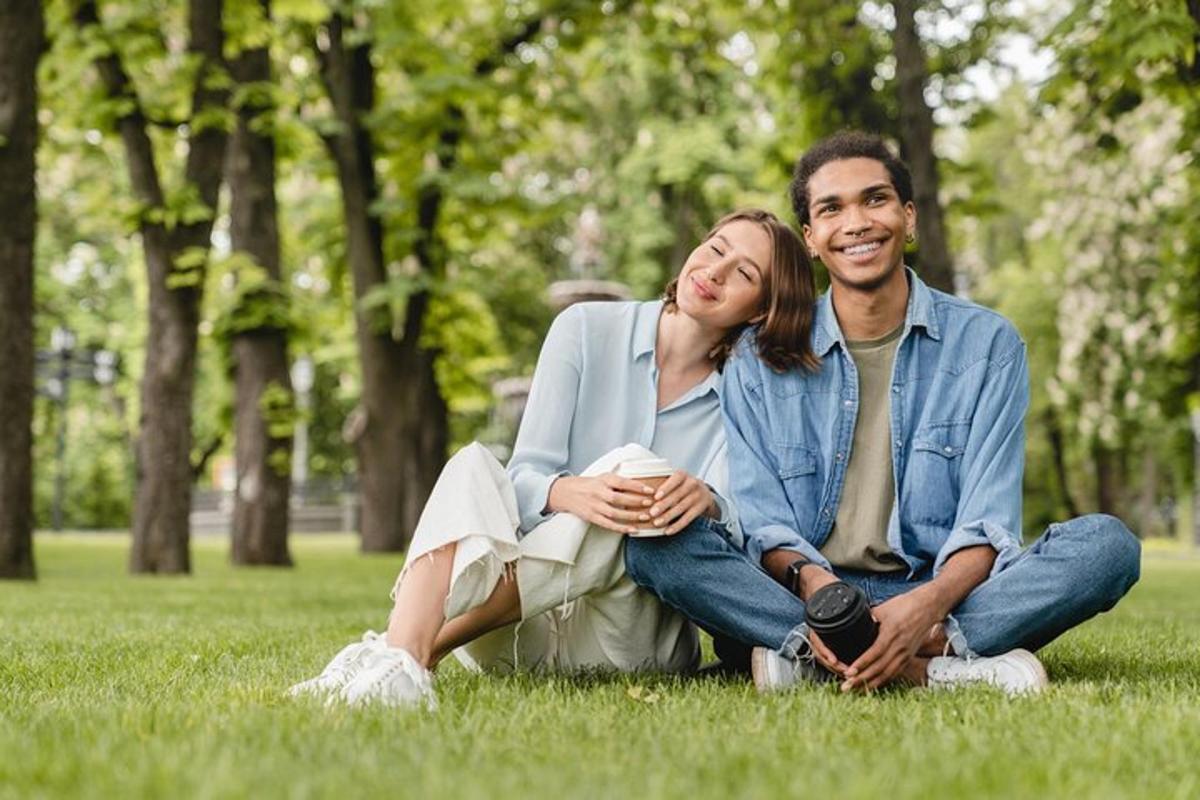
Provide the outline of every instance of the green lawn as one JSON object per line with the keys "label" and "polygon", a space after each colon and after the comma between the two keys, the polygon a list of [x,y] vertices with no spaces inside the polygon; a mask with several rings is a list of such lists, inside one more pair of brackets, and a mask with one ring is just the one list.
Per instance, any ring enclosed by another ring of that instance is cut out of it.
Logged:
{"label": "green lawn", "polygon": [[38,583],[0,585],[0,797],[564,797],[954,797],[970,795],[1194,798],[1200,796],[1200,560],[1159,553],[1147,557],[1141,581],[1117,612],[1092,621],[1042,652],[1054,686],[1041,697],[1011,700],[984,688],[945,695],[902,690],[847,698],[820,687],[764,698],[742,683],[633,676],[501,678],[471,675],[448,664],[437,684],[442,706],[436,714],[333,708],[284,698],[285,687],[316,672],[337,649],[367,628],[383,626],[388,594],[400,557],[359,557],[349,537],[297,537],[295,570],[234,570],[226,565],[224,541],[202,540],[195,545],[196,574],[189,578],[128,577],[124,571],[126,541],[115,536],[38,536]]}

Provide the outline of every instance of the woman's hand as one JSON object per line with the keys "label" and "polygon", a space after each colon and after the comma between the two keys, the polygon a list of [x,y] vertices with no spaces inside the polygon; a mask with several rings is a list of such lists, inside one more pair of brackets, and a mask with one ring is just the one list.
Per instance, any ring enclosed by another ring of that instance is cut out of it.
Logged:
{"label": "woman's hand", "polygon": [[654,494],[654,503],[640,519],[644,522],[649,521],[655,528],[664,528],[665,535],[673,535],[684,529],[700,515],[717,516],[719,511],[711,491],[704,482],[682,470],[677,470],[662,483]]}
{"label": "woman's hand", "polygon": [[653,489],[638,481],[607,473],[596,477],[563,476],[556,479],[551,485],[547,501],[547,511],[570,513],[592,524],[622,533],[636,532],[637,526],[630,524],[649,519],[648,509],[653,505]]}

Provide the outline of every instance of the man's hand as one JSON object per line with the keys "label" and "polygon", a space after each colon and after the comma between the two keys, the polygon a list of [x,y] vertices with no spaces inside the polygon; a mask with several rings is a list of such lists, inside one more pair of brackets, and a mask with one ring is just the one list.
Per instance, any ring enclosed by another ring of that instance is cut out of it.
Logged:
{"label": "man's hand", "polygon": [[928,583],[873,608],[873,615],[881,626],[875,643],[847,669],[842,690],[879,688],[898,676],[923,645],[944,643],[944,631],[933,632],[934,625],[941,622],[972,590],[987,578],[997,554],[991,546],[981,545],[959,550],[947,559],[940,574]]}
{"label": "man's hand", "polygon": [[835,674],[844,678],[848,666],[842,663],[832,651],[824,643],[816,632],[810,630],[808,634],[808,640],[816,661],[826,669]]}
{"label": "man's hand", "polygon": [[712,493],[704,482],[682,470],[677,470],[660,485],[654,495],[654,504],[638,518],[643,522],[650,522],[655,528],[664,528],[665,535],[673,535],[682,530],[694,520],[703,514],[715,516],[717,509]]}
{"label": "man's hand", "polygon": [[652,504],[653,488],[638,481],[607,473],[596,477],[561,476],[551,484],[546,509],[552,512],[564,512],[572,514],[591,524],[622,533],[632,533],[638,529],[633,523],[646,518],[646,512]]}
{"label": "man's hand", "polygon": [[872,690],[882,687],[897,677],[929,637],[932,627],[944,617],[938,604],[929,592],[923,590],[925,586],[891,599],[873,608],[873,615],[879,624],[879,633],[873,645],[845,670],[841,691],[856,689]]}

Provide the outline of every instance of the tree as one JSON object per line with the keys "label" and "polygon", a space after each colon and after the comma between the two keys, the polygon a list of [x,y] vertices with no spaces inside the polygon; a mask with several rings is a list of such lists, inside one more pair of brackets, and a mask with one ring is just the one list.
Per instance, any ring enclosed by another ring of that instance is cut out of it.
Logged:
{"label": "tree", "polygon": [[36,216],[35,158],[38,136],[36,71],[43,47],[44,31],[40,0],[16,0],[0,6],[0,187],[0,276],[0,444],[0,578],[35,578],[32,538],[32,423],[34,384],[33,286]]}
{"label": "tree", "polygon": [[[241,51],[229,66],[236,85],[233,102],[238,118],[229,147],[226,172],[230,193],[230,232],[237,283],[234,305],[221,321],[232,339],[231,350],[236,386],[235,415],[235,455],[237,479],[232,527],[232,560],[238,564],[291,565],[287,542],[288,530],[292,424],[294,407],[287,357],[287,294],[282,282],[276,196],[275,144],[273,137],[273,90],[269,50],[266,41]],[[270,20],[270,1],[246,4],[243,39],[253,42],[269,38],[264,31]]]}
{"label": "tree", "polygon": [[[190,572],[189,518],[194,470],[191,460],[194,380],[201,295],[227,139],[228,76],[224,67],[223,0],[189,0],[186,39],[161,38],[154,17],[139,22],[125,9],[120,22],[131,28],[129,36],[110,36],[102,24],[95,0],[82,0],[73,16],[102,82],[111,115],[123,142],[132,187],[141,205],[138,222],[146,263],[149,294],[149,326],[141,393],[137,475],[130,568],[134,572]],[[188,96],[181,119],[172,117],[173,108],[147,110],[119,46],[137,44],[138,57],[184,40],[185,53],[169,52],[163,66],[182,62]],[[182,181],[174,185],[164,181],[151,132],[151,123],[178,131],[187,152]]]}
{"label": "tree", "polygon": [[[1048,38],[1061,66],[1045,93],[1050,102],[1076,109],[1076,121],[1070,133],[1089,137],[1096,150],[1108,157],[1126,148],[1142,162],[1153,159],[1174,192],[1159,188],[1129,196],[1128,217],[1120,232],[1123,237],[1145,236],[1142,260],[1154,268],[1152,294],[1143,301],[1153,305],[1154,320],[1168,335],[1152,347],[1157,356],[1152,368],[1141,363],[1135,373],[1148,376],[1156,410],[1165,420],[1173,443],[1188,441],[1191,458],[1181,458],[1176,471],[1185,476],[1190,470],[1193,505],[1193,541],[1200,544],[1200,437],[1188,430],[1188,405],[1200,409],[1200,265],[1192,255],[1200,244],[1200,214],[1195,203],[1183,201],[1200,189],[1200,1],[1143,3],[1135,0],[1106,0],[1096,3],[1076,3]],[[1116,312],[1126,314],[1131,303],[1118,302]],[[1184,449],[1172,446],[1163,454],[1170,458]],[[1133,139],[1129,132],[1141,130],[1144,140]],[[1109,185],[1103,185],[1104,195],[1113,194]],[[1120,251],[1109,257],[1129,257]]]}
{"label": "tree", "polygon": [[[516,50],[537,35],[553,14],[545,11],[516,26],[514,33],[489,47],[454,76],[430,76],[430,82],[445,80],[427,107],[428,118],[437,121],[411,136],[413,143],[430,145],[422,164],[425,170],[406,201],[415,214],[414,225],[406,232],[407,256],[390,267],[385,255],[385,230],[380,210],[385,203],[375,162],[380,150],[369,121],[376,110],[376,79],[368,14],[334,9],[316,35],[316,54],[335,120],[323,137],[337,170],[346,224],[347,257],[354,280],[356,331],[362,373],[361,398],[345,429],[355,446],[362,503],[362,547],[368,551],[401,550],[411,535],[446,456],[449,439],[447,407],[439,387],[436,369],[437,352],[429,344],[424,324],[438,285],[446,278],[447,246],[440,229],[450,175],[460,158],[462,141],[469,135],[467,111],[460,97],[463,86],[486,82]],[[415,26],[412,16],[401,14],[403,20]],[[419,79],[422,65],[411,68]]]}
{"label": "tree", "polygon": [[895,29],[893,35],[902,152],[913,173],[914,199],[918,214],[917,219],[919,250],[918,267],[923,279],[933,287],[949,292],[954,292],[954,267],[948,247],[943,213],[939,197],[940,184],[937,159],[934,150],[934,126],[933,113],[925,98],[927,72],[923,45],[917,30],[916,15],[920,0],[895,0],[893,7],[895,15]]}

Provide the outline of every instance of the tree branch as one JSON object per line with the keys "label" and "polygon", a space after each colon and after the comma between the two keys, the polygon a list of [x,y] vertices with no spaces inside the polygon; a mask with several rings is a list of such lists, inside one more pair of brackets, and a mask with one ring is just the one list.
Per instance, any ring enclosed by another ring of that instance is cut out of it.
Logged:
{"label": "tree branch", "polygon": [[[192,99],[192,119],[205,112],[226,107],[229,92],[223,81],[210,85],[210,80],[227,71],[224,58],[223,0],[189,0],[189,33],[188,52],[199,57],[200,63],[196,76]],[[221,179],[221,168],[229,131],[217,125],[206,125],[200,129],[191,131],[185,173],[187,181],[196,187],[201,199],[215,214]]]}
{"label": "tree branch", "polygon": [[[117,126],[126,149],[132,186],[142,202],[151,207],[162,207],[164,200],[152,146],[146,131],[147,120],[133,84],[116,51],[110,43],[109,53],[95,57],[94,63],[110,99],[129,102],[132,109],[118,117]],[[95,0],[83,0],[76,8],[74,21],[82,33],[94,28],[97,36],[104,36]]]}

